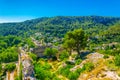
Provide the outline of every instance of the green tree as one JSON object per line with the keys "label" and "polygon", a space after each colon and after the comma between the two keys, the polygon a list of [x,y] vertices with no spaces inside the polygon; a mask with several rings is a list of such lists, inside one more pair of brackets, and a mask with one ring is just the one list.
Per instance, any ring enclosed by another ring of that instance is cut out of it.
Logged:
{"label": "green tree", "polygon": [[80,50],[85,48],[85,47],[87,43],[87,37],[85,33],[82,29],[76,29],[78,30],[71,31],[66,34],[64,40],[64,47],[65,47],[70,50],[71,53],[71,50],[75,50],[79,53],[77,54],[80,54]]}

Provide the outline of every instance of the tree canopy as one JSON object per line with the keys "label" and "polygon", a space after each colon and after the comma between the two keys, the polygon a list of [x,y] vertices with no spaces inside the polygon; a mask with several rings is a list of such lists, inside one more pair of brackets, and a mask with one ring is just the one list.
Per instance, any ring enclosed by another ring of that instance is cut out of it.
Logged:
{"label": "tree canopy", "polygon": [[78,30],[70,31],[65,35],[64,43],[64,47],[65,47],[70,50],[71,53],[71,50],[76,50],[78,53],[79,55],[80,51],[80,50],[84,49],[87,43],[87,40],[88,38],[84,31],[81,29],[76,29]]}

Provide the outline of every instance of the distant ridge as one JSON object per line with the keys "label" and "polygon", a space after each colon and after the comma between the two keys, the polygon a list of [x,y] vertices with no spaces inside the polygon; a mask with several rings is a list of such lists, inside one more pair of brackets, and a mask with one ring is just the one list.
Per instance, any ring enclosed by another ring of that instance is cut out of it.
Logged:
{"label": "distant ridge", "polygon": [[[112,17],[100,16],[96,16],[92,15],[94,16],[62,16],[48,17],[44,17],[28,20],[22,22],[8,23],[1,23],[0,26],[0,35],[4,35],[2,36],[9,35],[16,35],[21,36],[19,35],[27,34],[29,36],[36,32],[47,33],[54,34],[54,36],[56,36],[58,35],[53,33],[59,30],[58,34],[62,34],[66,33],[67,31],[79,28],[82,28],[88,30],[86,29],[97,27],[95,26],[99,27],[103,27],[102,26],[106,27],[114,24],[118,22],[119,20],[120,22],[120,17]],[[64,35],[60,35],[62,36]]]}

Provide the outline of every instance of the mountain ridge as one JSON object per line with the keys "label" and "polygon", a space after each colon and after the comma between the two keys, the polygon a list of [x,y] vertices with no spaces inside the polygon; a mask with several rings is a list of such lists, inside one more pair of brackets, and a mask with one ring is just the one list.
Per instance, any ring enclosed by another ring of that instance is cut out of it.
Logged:
{"label": "mountain ridge", "polygon": [[[27,20],[23,22],[11,23],[0,23],[0,35],[6,36],[7,35],[22,35],[27,32],[28,36],[35,32],[42,32],[43,34],[46,33],[52,33],[52,34],[57,31],[60,30],[60,33],[64,33],[63,34],[70,30],[81,28],[85,29],[86,30],[90,28],[97,27],[95,26],[101,27],[105,26],[103,27],[108,28],[106,27],[114,24],[118,22],[119,20],[120,22],[120,17],[112,17],[96,16],[57,16],[53,17],[45,17],[33,19],[31,20]],[[57,36],[56,34],[53,36]]]}

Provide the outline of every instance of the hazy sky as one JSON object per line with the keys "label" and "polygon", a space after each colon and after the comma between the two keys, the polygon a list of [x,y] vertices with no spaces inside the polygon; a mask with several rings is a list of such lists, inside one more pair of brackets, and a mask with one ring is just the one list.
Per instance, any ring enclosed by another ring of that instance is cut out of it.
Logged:
{"label": "hazy sky", "polygon": [[92,15],[109,16],[119,16],[120,18],[120,0],[0,0],[0,22],[16,22],[23,21],[29,19],[41,17],[52,16],[81,16]]}

